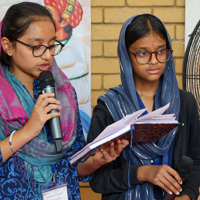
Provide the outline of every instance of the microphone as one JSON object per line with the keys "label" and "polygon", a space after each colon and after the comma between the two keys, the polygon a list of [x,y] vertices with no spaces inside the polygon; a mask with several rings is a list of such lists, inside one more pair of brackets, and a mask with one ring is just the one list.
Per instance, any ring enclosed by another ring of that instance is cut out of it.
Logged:
{"label": "microphone", "polygon": [[[186,156],[182,156],[178,161],[175,168],[179,175],[182,179],[183,183],[184,182],[191,170],[193,165],[193,161],[190,157]],[[174,200],[176,196],[177,195],[173,193],[172,195],[171,195],[167,193],[166,193],[163,200]]]}
{"label": "microphone", "polygon": [[[61,150],[62,146],[62,139],[63,137],[61,128],[60,117],[58,116],[50,119],[49,122],[50,127],[53,140],[54,140],[57,152],[58,152]],[[42,93],[54,93],[55,95],[55,81],[51,72],[49,71],[44,71],[40,73],[39,78],[39,83],[42,90]],[[53,109],[55,110],[51,110],[50,113],[59,112],[57,109]]]}

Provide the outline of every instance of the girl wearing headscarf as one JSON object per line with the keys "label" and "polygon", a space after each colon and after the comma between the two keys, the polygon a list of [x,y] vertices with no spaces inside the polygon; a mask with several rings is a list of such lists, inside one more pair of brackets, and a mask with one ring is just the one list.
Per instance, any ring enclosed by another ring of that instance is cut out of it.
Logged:
{"label": "girl wearing headscarf", "polygon": [[[95,155],[91,157],[85,162],[72,165],[69,162],[72,155],[84,147],[85,143],[77,103],[76,94],[68,79],[55,63],[54,58],[62,49],[62,44],[56,40],[56,28],[55,23],[49,11],[44,7],[38,4],[29,2],[20,3],[12,5],[8,10],[2,22],[1,33],[0,80],[0,199],[12,200],[17,199],[26,199],[37,200],[53,198],[56,199],[66,199],[75,200],[80,199],[79,180],[86,182],[91,178],[91,173],[101,166],[113,160],[117,156],[110,156],[110,152],[120,154],[122,147],[128,144],[118,141],[118,149],[115,151],[113,143],[110,147],[98,151]],[[60,117],[62,133],[63,135],[61,151],[57,151],[51,133],[51,129],[47,121],[55,117]],[[40,72],[51,71],[55,80],[55,87],[56,99],[53,93],[42,93],[39,81]],[[58,110],[61,112],[49,112],[52,110]]]}
{"label": "girl wearing headscarf", "polygon": [[[200,128],[198,111],[195,99],[191,93],[179,89],[178,86],[175,71],[172,46],[169,35],[163,23],[155,16],[148,14],[141,14],[143,15],[133,16],[124,23],[121,30],[118,43],[118,55],[121,72],[121,85],[109,89],[107,93],[99,97],[97,106],[94,109],[88,136],[88,143],[93,140],[109,125],[119,120],[125,116],[146,107],[148,113],[169,103],[171,105],[164,114],[175,114],[176,119],[180,122],[179,126],[168,133],[157,141],[151,141],[143,143],[133,143],[132,146],[127,146],[116,160],[102,167],[95,172],[90,182],[91,188],[96,192],[102,193],[102,200],[162,200],[164,195],[171,195],[175,194],[175,199],[188,200],[197,200],[199,194],[200,178]],[[183,156],[187,156],[193,159],[193,166],[186,180],[183,182],[174,167],[178,161]]]}

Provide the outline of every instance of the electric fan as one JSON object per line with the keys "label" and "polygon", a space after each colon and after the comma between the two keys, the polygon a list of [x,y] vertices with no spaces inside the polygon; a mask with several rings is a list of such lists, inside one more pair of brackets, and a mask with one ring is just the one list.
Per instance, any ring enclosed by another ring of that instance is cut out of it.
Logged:
{"label": "electric fan", "polygon": [[183,65],[183,89],[192,93],[196,99],[198,107],[199,117],[200,115],[200,19],[190,36],[185,53]]}

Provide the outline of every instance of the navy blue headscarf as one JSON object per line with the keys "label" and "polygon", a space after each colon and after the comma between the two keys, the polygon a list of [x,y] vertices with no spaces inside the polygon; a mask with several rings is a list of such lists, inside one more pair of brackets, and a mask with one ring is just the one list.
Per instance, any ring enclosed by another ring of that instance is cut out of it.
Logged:
{"label": "navy blue headscarf", "polygon": [[[133,16],[126,21],[123,25],[120,34],[118,44],[118,55],[121,73],[121,80],[122,84],[116,87],[109,89],[107,93],[99,97],[99,101],[100,100],[104,101],[114,120],[114,121],[118,121],[126,115],[134,112],[141,109],[138,100],[134,82],[132,66],[126,47],[125,39],[125,35],[127,27],[132,21],[136,16]],[[178,120],[180,105],[180,98],[178,85],[175,72],[173,54],[171,58],[166,64],[166,67],[163,75],[160,81],[160,84],[157,91],[155,95],[155,109],[159,108],[169,103],[170,103],[170,106],[166,112],[166,114],[175,113],[176,120]],[[157,142],[149,142],[140,144],[136,143],[133,144],[132,149],[131,164],[136,165],[151,165],[151,160],[155,158],[163,155],[167,153],[174,138],[177,129],[173,129],[173,130],[164,136]],[[153,189],[153,185],[149,183],[143,183],[145,184],[138,185],[132,190],[130,192],[131,199],[137,200],[154,199]],[[124,157],[128,163],[130,156],[130,147],[123,150]],[[167,43],[168,43],[169,48],[172,48],[170,38],[165,27],[168,39]],[[126,194],[126,199],[128,199],[128,191]]]}

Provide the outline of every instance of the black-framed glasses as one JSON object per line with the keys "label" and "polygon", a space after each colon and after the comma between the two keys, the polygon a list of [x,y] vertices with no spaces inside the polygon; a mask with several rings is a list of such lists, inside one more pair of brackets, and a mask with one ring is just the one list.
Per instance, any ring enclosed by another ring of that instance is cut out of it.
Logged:
{"label": "black-framed glasses", "polygon": [[56,40],[55,43],[55,44],[49,46],[41,45],[32,46],[25,43],[21,41],[16,39],[16,41],[28,47],[32,48],[32,53],[34,57],[39,57],[43,55],[47,50],[48,48],[52,56],[58,55],[61,51],[64,46],[65,45],[60,42]]}
{"label": "black-framed glasses", "polygon": [[171,57],[171,55],[173,51],[172,49],[162,49],[155,52],[151,52],[143,51],[136,52],[134,53],[129,50],[127,51],[131,54],[135,56],[136,60],[139,64],[148,64],[151,60],[152,58],[152,54],[155,54],[157,61],[161,63],[166,63]]}

